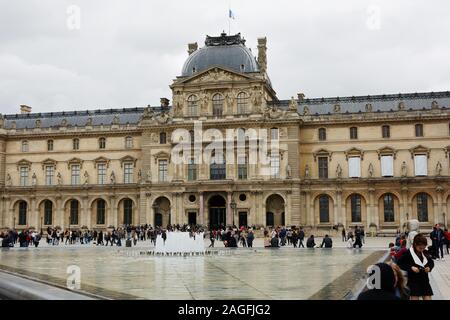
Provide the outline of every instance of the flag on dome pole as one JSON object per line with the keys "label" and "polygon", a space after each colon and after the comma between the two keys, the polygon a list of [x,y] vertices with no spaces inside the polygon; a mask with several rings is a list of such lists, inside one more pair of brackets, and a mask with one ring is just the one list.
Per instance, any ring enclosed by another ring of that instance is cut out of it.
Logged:
{"label": "flag on dome pole", "polygon": [[234,20],[235,18],[234,12],[230,9],[229,10],[229,18]]}

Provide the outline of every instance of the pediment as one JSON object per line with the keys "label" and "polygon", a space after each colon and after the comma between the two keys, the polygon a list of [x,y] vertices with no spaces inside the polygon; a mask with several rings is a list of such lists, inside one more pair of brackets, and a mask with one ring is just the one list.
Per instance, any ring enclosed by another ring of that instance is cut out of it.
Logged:
{"label": "pediment", "polygon": [[346,159],[348,160],[349,157],[356,156],[360,156],[362,161],[363,159],[364,153],[365,152],[360,149],[354,147],[350,149],[349,148],[346,152],[345,150]]}
{"label": "pediment", "polygon": [[210,68],[192,76],[188,78],[180,80],[175,84],[195,84],[217,82],[237,81],[248,80],[254,80],[254,78],[245,74],[239,73],[229,69],[219,66],[214,66]]}
{"label": "pediment", "polygon": [[129,163],[131,162],[135,165],[133,166],[136,166],[137,159],[131,156],[127,155],[128,156],[123,157],[120,159],[121,165],[122,168],[124,163]]}
{"label": "pediment", "polygon": [[79,158],[73,158],[68,161],[68,167],[70,170],[70,166],[73,165],[80,165],[80,169],[82,169],[83,162],[84,161]]}
{"label": "pediment", "polygon": [[94,160],[94,167],[96,168],[98,163],[106,163],[106,166],[109,167],[110,160],[109,159],[102,156],[99,157],[95,159]]}
{"label": "pediment", "polygon": [[18,171],[20,167],[26,167],[30,168],[32,163],[29,161],[25,159],[23,159],[21,160],[16,163],[17,167]]}
{"label": "pediment", "polygon": [[411,157],[414,158],[414,155],[423,154],[427,155],[428,159],[430,154],[430,149],[424,146],[420,145],[417,146],[409,150],[411,154]]}
{"label": "pediment", "polygon": [[317,159],[317,157],[328,157],[331,162],[332,157],[332,153],[325,149],[319,149],[313,153],[314,161],[318,160]]}
{"label": "pediment", "polygon": [[168,159],[170,162],[170,154],[166,152],[162,151],[161,151],[157,153],[153,155],[153,156],[155,160],[155,164],[157,163],[158,159]]}
{"label": "pediment", "polygon": [[394,149],[388,146],[386,146],[377,150],[379,160],[380,158],[381,160],[381,156],[386,155],[391,155],[395,158],[394,159],[396,158],[397,151]]}
{"label": "pediment", "polygon": [[53,159],[48,158],[43,161],[42,162],[42,169],[46,168],[44,167],[47,166],[51,166],[56,167],[57,161]]}

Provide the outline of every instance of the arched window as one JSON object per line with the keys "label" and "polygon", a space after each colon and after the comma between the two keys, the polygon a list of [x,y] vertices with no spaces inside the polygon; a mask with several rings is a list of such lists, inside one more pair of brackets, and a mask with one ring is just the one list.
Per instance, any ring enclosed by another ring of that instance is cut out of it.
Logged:
{"label": "arched window", "polygon": [[133,208],[133,203],[131,199],[126,199],[123,202],[124,225],[130,225],[132,224]]}
{"label": "arched window", "polygon": [[70,217],[69,219],[70,225],[78,225],[79,209],[79,202],[76,200],[71,200],[70,203]]}
{"label": "arched window", "polygon": [[160,144],[166,144],[167,142],[167,137],[165,132],[161,132],[160,135]]}
{"label": "arched window", "polygon": [[270,212],[267,212],[266,215],[266,226],[274,226],[274,213]]}
{"label": "arched window", "polygon": [[325,141],[326,139],[326,129],[324,128],[319,128],[318,132],[318,136],[320,141]]}
{"label": "arched window", "polygon": [[213,103],[213,116],[219,117],[217,116],[222,116],[223,112],[223,107],[224,99],[222,95],[220,94],[215,94],[212,99]]}
{"label": "arched window", "polygon": [[330,222],[329,217],[329,199],[328,195],[321,195],[319,198],[319,209],[320,223],[328,223]]}
{"label": "arched window", "polygon": [[125,138],[125,148],[128,149],[132,149],[133,147],[133,137],[129,137],[131,136]]}
{"label": "arched window", "polygon": [[242,92],[238,94],[237,99],[237,113],[240,114],[246,114],[248,111],[248,97],[247,93],[243,92]]}
{"label": "arched window", "polygon": [[79,150],[79,139],[75,138],[77,139],[73,139],[73,150]]}
{"label": "arched window", "polygon": [[213,180],[222,180],[226,179],[226,162],[225,158],[223,154],[218,154],[216,158],[214,151],[212,157],[212,162],[210,165],[210,179]]}
{"label": "arched window", "polygon": [[277,128],[271,128],[270,131],[271,140],[279,140],[279,129]]}
{"label": "arched window", "polygon": [[54,141],[52,140],[48,140],[47,143],[47,150],[49,151],[53,151],[54,149]]}
{"label": "arched window", "polygon": [[106,139],[102,137],[102,138],[99,139],[99,149],[105,149],[106,147]]}
{"label": "arched window", "polygon": [[417,198],[417,213],[419,222],[427,222],[428,220],[428,195],[425,193],[420,193],[416,196]]}
{"label": "arched window", "polygon": [[97,199],[97,225],[103,225],[105,224],[106,210],[106,203],[103,199],[99,199],[98,201]]}
{"label": "arched window", "polygon": [[50,200],[46,200],[44,203],[44,225],[52,225],[53,208],[53,204]]}
{"label": "arched window", "polygon": [[384,209],[384,221],[387,222],[393,222],[395,221],[394,208],[394,198],[392,194],[385,194],[383,199]]}
{"label": "arched window", "polygon": [[27,202],[23,201],[20,201],[19,204],[19,215],[18,224],[22,226],[27,224]]}
{"label": "arched window", "polygon": [[27,140],[23,140],[25,141],[22,141],[21,150],[23,152],[28,152],[29,150],[29,144]]}
{"label": "arched window", "polygon": [[190,95],[188,98],[188,105],[187,112],[188,116],[197,116],[198,114],[198,100],[196,95]]}
{"label": "arched window", "polygon": [[362,221],[361,212],[361,196],[358,194],[354,194],[352,195],[351,196],[351,221],[354,222],[360,222]]}

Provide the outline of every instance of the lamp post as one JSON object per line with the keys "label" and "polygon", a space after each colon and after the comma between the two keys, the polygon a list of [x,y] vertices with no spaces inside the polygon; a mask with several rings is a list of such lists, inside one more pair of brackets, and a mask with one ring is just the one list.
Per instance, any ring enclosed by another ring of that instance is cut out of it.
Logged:
{"label": "lamp post", "polygon": [[234,228],[235,224],[235,211],[237,206],[235,201],[233,199],[232,202],[230,204],[231,209],[233,210],[232,215],[233,213],[233,220],[232,218],[233,226]]}

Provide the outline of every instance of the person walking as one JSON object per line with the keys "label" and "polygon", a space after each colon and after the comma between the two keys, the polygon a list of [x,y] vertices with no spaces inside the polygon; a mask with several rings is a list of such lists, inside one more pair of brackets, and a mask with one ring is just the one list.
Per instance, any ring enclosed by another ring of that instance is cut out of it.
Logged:
{"label": "person walking", "polygon": [[293,230],[291,238],[291,241],[295,249],[297,247],[298,239],[298,235],[296,230]]}
{"label": "person walking", "polygon": [[432,241],[432,245],[435,251],[436,260],[441,260],[439,259],[445,260],[443,251],[443,247],[445,239],[444,231],[441,229],[439,224],[436,224],[433,229],[433,230],[430,235],[430,237]]}
{"label": "person walking", "polygon": [[345,242],[347,241],[346,235],[346,231],[344,227],[342,230],[342,241]]}
{"label": "person walking", "polygon": [[298,235],[299,243],[299,248],[301,247],[305,248],[305,247],[303,243],[305,236],[305,234],[302,228],[301,228]]}
{"label": "person walking", "polygon": [[211,231],[210,234],[210,243],[209,247],[211,248],[212,246],[214,249],[214,244],[215,240],[214,231]]}
{"label": "person walking", "polygon": [[254,234],[252,230],[250,230],[247,237],[247,246],[250,248],[252,248],[252,246],[254,238]]}
{"label": "person walking", "polygon": [[355,249],[357,245],[360,249],[363,245],[361,239],[361,234],[359,230],[357,228],[355,231],[355,241],[353,245],[353,246]]}
{"label": "person walking", "polygon": [[398,266],[403,270],[407,272],[408,278],[407,286],[410,290],[410,300],[418,300],[422,297],[423,300],[431,300],[433,293],[429,280],[428,274],[432,271],[434,264],[433,260],[426,250],[427,244],[427,239],[420,234],[419,234],[414,237],[412,247],[402,255],[398,262]]}

